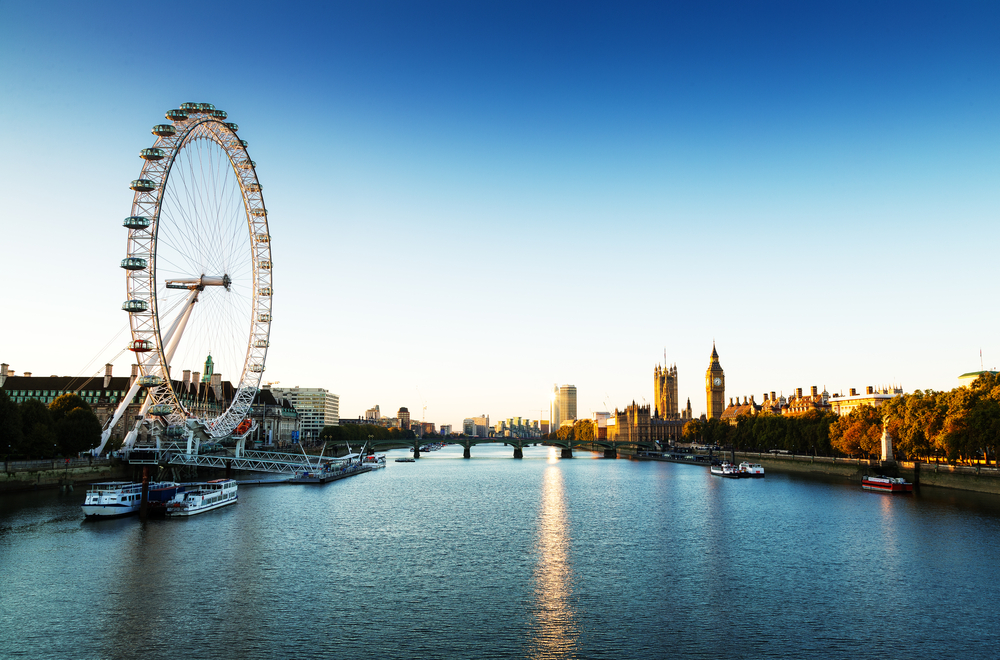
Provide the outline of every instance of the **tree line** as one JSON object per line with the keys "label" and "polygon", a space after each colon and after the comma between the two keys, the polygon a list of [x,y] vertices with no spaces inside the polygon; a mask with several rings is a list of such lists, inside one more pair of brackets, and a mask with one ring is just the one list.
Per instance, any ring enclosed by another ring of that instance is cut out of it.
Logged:
{"label": "tree line", "polygon": [[879,453],[883,419],[892,438],[896,457],[906,459],[928,459],[943,458],[951,462],[984,460],[987,464],[996,462],[1000,456],[1000,374],[984,373],[968,387],[961,387],[945,392],[926,390],[890,399],[874,416],[868,411],[854,411],[844,419],[842,427],[830,431],[843,452],[875,454]]}
{"label": "tree line", "polygon": [[804,413],[792,415],[776,415],[772,414],[746,415],[738,417],[735,426],[715,418],[704,421],[696,419],[686,423],[682,432],[683,439],[688,442],[732,447],[738,451],[760,451],[781,450],[796,454],[831,455],[833,450],[830,441],[829,429],[837,420],[835,413],[812,410]]}
{"label": "tree line", "polygon": [[381,442],[385,441],[402,442],[416,438],[415,432],[411,430],[404,430],[397,428],[390,428],[374,425],[364,425],[348,424],[350,425],[325,426],[320,433],[320,439],[327,442],[329,446],[350,444],[355,451],[360,450],[361,446],[368,441],[370,435],[376,441]]}
{"label": "tree line", "polygon": [[738,417],[735,426],[717,419],[689,421],[683,428],[684,441],[733,446],[738,451],[784,450],[791,453],[880,459],[883,429],[887,430],[893,444],[894,457],[899,460],[933,460],[942,458],[951,462],[973,461],[996,462],[1000,456],[1000,375],[985,373],[967,387],[959,387],[949,391],[920,390],[891,398],[878,408],[868,405],[860,405],[845,416],[813,410],[799,415],[776,415],[766,414]]}
{"label": "tree line", "polygon": [[63,394],[47,405],[36,399],[29,399],[20,403],[12,402],[6,391],[0,390],[0,449],[9,460],[26,459],[49,459],[57,457],[71,457],[99,445],[102,429],[100,422],[88,403],[76,394]]}

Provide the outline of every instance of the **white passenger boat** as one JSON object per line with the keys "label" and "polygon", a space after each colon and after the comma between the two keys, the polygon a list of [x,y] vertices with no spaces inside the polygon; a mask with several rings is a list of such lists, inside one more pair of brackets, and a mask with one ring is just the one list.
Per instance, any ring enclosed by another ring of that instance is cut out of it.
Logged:
{"label": "white passenger boat", "polygon": [[740,477],[761,478],[765,476],[764,468],[759,464],[754,464],[747,462],[742,462],[739,466]]}
{"label": "white passenger boat", "polygon": [[713,475],[731,478],[739,478],[740,476],[739,469],[730,463],[725,462],[720,465],[712,465],[710,470]]}
{"label": "white passenger boat", "polygon": [[380,455],[372,455],[363,456],[362,464],[371,469],[378,469],[386,467],[386,458],[384,454]]}
{"label": "white passenger boat", "polygon": [[[90,484],[85,497],[85,502],[82,506],[83,512],[87,518],[124,516],[139,512],[141,501],[142,483],[124,482],[102,482]],[[147,485],[150,490],[175,486],[174,482],[151,482]]]}
{"label": "white passenger boat", "polygon": [[232,479],[220,479],[198,484],[189,485],[185,491],[177,495],[176,499],[168,503],[166,507],[166,515],[171,516],[190,516],[226,506],[237,502],[237,482]]}

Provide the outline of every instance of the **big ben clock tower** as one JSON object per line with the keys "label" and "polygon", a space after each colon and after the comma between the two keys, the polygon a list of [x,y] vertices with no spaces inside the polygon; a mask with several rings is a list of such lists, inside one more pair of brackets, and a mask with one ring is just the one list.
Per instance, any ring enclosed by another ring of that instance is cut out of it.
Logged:
{"label": "big ben clock tower", "polygon": [[719,357],[713,341],[713,348],[709,367],[706,372],[706,379],[707,419],[720,418],[725,408],[724,402],[725,382],[724,372],[719,362]]}

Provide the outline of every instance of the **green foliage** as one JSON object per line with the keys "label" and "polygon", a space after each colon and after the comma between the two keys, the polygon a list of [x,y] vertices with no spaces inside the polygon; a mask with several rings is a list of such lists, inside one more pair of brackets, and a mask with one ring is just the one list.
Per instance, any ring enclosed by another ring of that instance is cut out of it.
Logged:
{"label": "green foliage", "polygon": [[693,419],[685,424],[682,431],[682,437],[685,442],[694,443],[703,441],[703,423],[698,419]]}
{"label": "green foliage", "polygon": [[50,458],[55,455],[57,439],[54,431],[52,417],[48,407],[39,400],[29,399],[19,404],[19,414],[22,426],[22,440],[20,444],[15,446],[13,453],[23,459],[31,459]]}
{"label": "green foliage", "polygon": [[739,417],[735,425],[729,425],[713,419],[705,426],[716,427],[710,422],[718,422],[718,426],[728,430],[723,434],[714,429],[710,437],[706,432],[706,441],[720,445],[730,444],[738,451],[769,451],[773,449],[782,450],[797,454],[806,454],[829,455],[831,451],[829,436],[829,429],[838,417],[832,413],[822,413],[814,410],[798,415],[771,415],[767,414]]}
{"label": "green foliage", "polygon": [[37,424],[41,424],[47,427],[53,426],[53,418],[49,408],[45,404],[38,400],[34,399],[28,399],[20,404],[20,416],[24,433],[27,434]]}
{"label": "green foliage", "polygon": [[55,424],[55,432],[58,439],[59,453],[65,456],[74,455],[97,446],[100,442],[102,428],[98,419],[89,407],[84,408],[78,407],[68,410]]}
{"label": "green foliage", "polygon": [[881,410],[869,405],[860,405],[848,414],[837,419],[831,426],[829,432],[831,445],[838,451],[849,456],[871,458],[880,457],[883,415]]}
{"label": "green foliage", "polygon": [[57,444],[58,439],[56,434],[50,426],[37,422],[25,433],[22,445],[21,457],[29,459],[47,459],[55,457],[58,449]]}
{"label": "green foliage", "polygon": [[576,421],[573,427],[573,433],[574,441],[578,443],[592,443],[595,439],[595,425],[593,421],[588,419],[585,419]]}
{"label": "green foliage", "polygon": [[364,443],[368,442],[370,435],[376,444],[387,442],[396,442],[405,443],[417,437],[412,430],[403,430],[396,428],[391,429],[374,425],[357,425],[351,424],[340,426],[326,426],[320,433],[320,439],[326,441],[328,447],[332,449],[338,446],[345,446],[349,444],[354,451],[358,451]]}
{"label": "green foliage", "polygon": [[568,426],[560,426],[556,432],[556,439],[563,442],[572,443],[574,440],[574,430],[573,426],[566,425]]}
{"label": "green foliage", "polygon": [[69,412],[75,409],[82,408],[90,410],[90,405],[82,399],[79,395],[68,393],[59,396],[49,404],[49,409],[52,415],[52,421],[57,422],[60,420]]}
{"label": "green foliage", "polygon": [[6,455],[15,455],[23,439],[23,431],[19,406],[11,400],[5,390],[0,390],[0,450]]}

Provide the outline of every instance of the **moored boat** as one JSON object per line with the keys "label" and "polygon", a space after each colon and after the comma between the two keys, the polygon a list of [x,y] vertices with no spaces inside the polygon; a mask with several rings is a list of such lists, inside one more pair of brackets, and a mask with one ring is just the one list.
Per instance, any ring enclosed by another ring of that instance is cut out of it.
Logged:
{"label": "moored boat", "polygon": [[396,462],[413,463],[417,460],[411,457],[409,458],[396,458],[395,461]]}
{"label": "moored boat", "polygon": [[728,462],[724,462],[720,465],[711,465],[711,474],[728,478],[739,478],[740,474],[739,469],[735,466]]}
{"label": "moored boat", "polygon": [[742,462],[739,466],[739,472],[741,477],[762,478],[765,476],[764,468],[759,464],[755,464],[747,462]]}
{"label": "moored boat", "polygon": [[238,483],[233,479],[220,479],[198,484],[190,484],[171,501],[166,505],[166,515],[171,516],[191,516],[236,503],[238,499],[237,493]]}
{"label": "moored boat", "polygon": [[363,457],[362,462],[363,465],[372,469],[386,468],[386,458],[384,454],[378,455],[371,454]]}
{"label": "moored boat", "polygon": [[912,492],[913,488],[913,484],[905,481],[903,478],[897,477],[873,476],[864,476],[862,479],[862,487],[867,490],[895,493],[905,493]]}
{"label": "moored boat", "polygon": [[[139,512],[141,503],[142,483],[124,482],[102,482],[90,484],[88,489],[82,509],[85,516],[89,518],[124,516]],[[172,482],[152,482],[148,484],[149,491],[177,485]]]}

